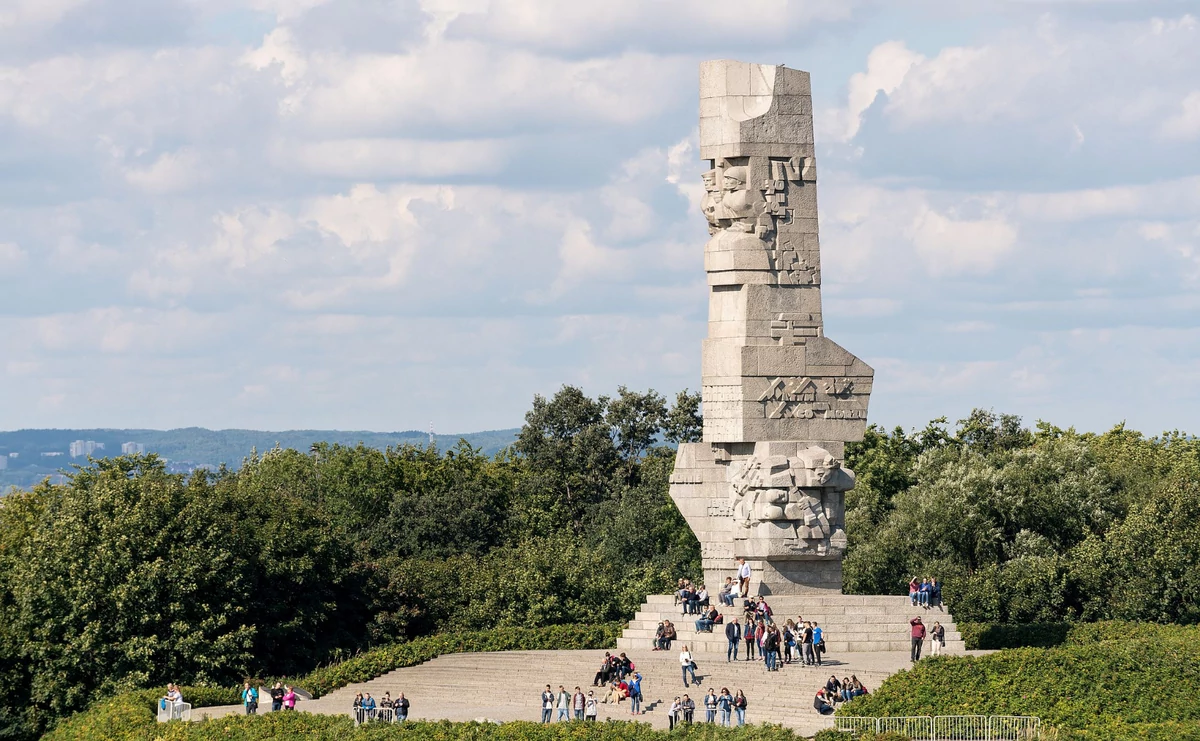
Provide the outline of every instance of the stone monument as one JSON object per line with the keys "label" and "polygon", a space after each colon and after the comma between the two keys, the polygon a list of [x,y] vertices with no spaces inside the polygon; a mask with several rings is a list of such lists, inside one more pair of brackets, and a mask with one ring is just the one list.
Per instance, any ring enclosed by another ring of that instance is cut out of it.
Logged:
{"label": "stone monument", "polygon": [[700,65],[700,155],[711,167],[702,177],[706,192],[702,207],[711,235],[704,249],[709,291],[709,329],[702,356],[703,442],[680,445],[669,492],[701,543],[705,581],[713,589],[737,571],[736,558],[743,557],[752,568],[751,594],[780,594],[841,589],[841,561],[845,551],[844,493],[854,486],[854,474],[842,465],[845,443],[862,439],[874,370],[823,335],[821,277],[810,78],[806,71],[723,60]]}

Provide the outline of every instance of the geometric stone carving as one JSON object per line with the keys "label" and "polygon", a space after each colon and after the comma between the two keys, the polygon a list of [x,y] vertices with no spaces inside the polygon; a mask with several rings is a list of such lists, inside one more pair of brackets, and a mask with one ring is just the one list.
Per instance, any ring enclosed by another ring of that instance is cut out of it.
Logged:
{"label": "geometric stone carving", "polygon": [[670,493],[701,542],[706,583],[720,583],[734,571],[729,555],[746,557],[766,593],[840,588],[840,559],[845,549],[843,498],[855,479],[840,463],[845,443],[863,438],[874,370],[824,335],[811,95],[808,73],[787,68],[722,60],[700,65],[700,156],[708,161],[701,210],[710,231],[704,250],[709,297],[709,331],[702,350],[703,443],[680,445]]}

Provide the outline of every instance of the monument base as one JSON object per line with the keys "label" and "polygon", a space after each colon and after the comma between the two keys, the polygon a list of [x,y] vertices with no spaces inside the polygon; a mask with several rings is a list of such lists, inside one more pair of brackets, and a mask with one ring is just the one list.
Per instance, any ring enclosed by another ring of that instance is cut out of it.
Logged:
{"label": "monument base", "polygon": [[[679,446],[674,470],[670,479],[670,495],[700,541],[704,584],[715,593],[729,576],[736,580],[737,557],[744,557],[752,572],[750,588],[752,595],[771,595],[815,593],[840,593],[842,584],[841,552],[798,554],[792,549],[788,540],[771,540],[755,537],[762,527],[775,527],[785,532],[789,526],[785,523],[761,523],[751,528],[740,528],[735,524],[729,477],[731,464],[764,454],[794,456],[809,448],[829,446],[841,453],[840,443],[794,442],[761,442],[736,444],[710,443],[686,443]],[[834,508],[835,525],[841,526],[841,502],[839,497]]]}

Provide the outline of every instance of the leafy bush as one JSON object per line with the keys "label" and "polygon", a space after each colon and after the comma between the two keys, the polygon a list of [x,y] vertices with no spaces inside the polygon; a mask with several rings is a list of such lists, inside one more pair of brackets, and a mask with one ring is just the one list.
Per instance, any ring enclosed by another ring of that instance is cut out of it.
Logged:
{"label": "leafy bush", "polygon": [[[803,738],[790,730],[775,726],[754,726],[738,729],[728,729],[702,724],[682,727],[671,733],[655,729],[644,723],[610,721],[602,723],[571,723],[544,725],[528,722],[514,722],[502,724],[433,722],[413,722],[392,725],[369,724],[356,729],[348,716],[323,716],[300,713],[271,713],[260,716],[235,716],[199,723],[152,724],[119,736],[87,735],[54,735],[54,741],[109,741],[229,741],[340,741],[345,738],[369,741],[398,739],[452,741],[663,741],[669,739],[691,739],[695,741],[721,741],[725,739],[744,741],[799,741]],[[888,736],[889,741],[899,741],[899,737]]]}
{"label": "leafy bush", "polygon": [[1093,726],[1082,730],[1064,730],[1059,732],[1055,741],[1200,741],[1200,722],[1173,722],[1140,724],[1134,725],[1116,722]]}
{"label": "leafy bush", "polygon": [[1084,627],[1068,636],[1066,645],[1047,649],[1026,648],[1002,651],[983,657],[933,657],[887,679],[874,694],[855,699],[838,710],[840,714],[875,716],[934,715],[1033,715],[1050,725],[1072,730],[1110,723],[1132,724],[1200,721],[1200,627],[1115,625]]}
{"label": "leafy bush", "polygon": [[1033,647],[1053,647],[1064,643],[1072,629],[1072,624],[1064,622],[1009,624],[985,623],[956,623],[968,650],[996,650],[1010,648]]}

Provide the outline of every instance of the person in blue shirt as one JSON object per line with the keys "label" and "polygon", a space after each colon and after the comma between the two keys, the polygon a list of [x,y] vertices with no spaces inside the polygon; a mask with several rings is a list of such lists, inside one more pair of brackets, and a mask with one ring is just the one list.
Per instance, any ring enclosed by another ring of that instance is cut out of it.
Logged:
{"label": "person in blue shirt", "polygon": [[929,578],[925,578],[920,585],[918,595],[920,606],[928,608],[930,599],[931,586]]}
{"label": "person in blue shirt", "polygon": [[246,715],[257,714],[258,701],[259,695],[258,690],[251,685],[249,681],[244,683],[244,688],[242,692],[242,697],[245,708]]}
{"label": "person in blue shirt", "polygon": [[823,641],[824,635],[823,630],[815,621],[812,622],[813,634],[813,643],[816,665],[821,667],[822,663],[822,655],[824,652],[824,646]]}
{"label": "person in blue shirt", "polygon": [[731,717],[734,699],[728,688],[723,687],[717,702],[718,709],[720,713],[720,725],[724,727],[731,727]]}
{"label": "person in blue shirt", "polygon": [[639,673],[635,672],[627,683],[629,694],[631,713],[633,715],[638,715],[642,714],[641,708],[642,694],[640,684],[642,677]]}
{"label": "person in blue shirt", "polygon": [[362,704],[367,720],[374,720],[376,713],[377,705],[376,700],[372,697],[370,693],[366,693]]}

